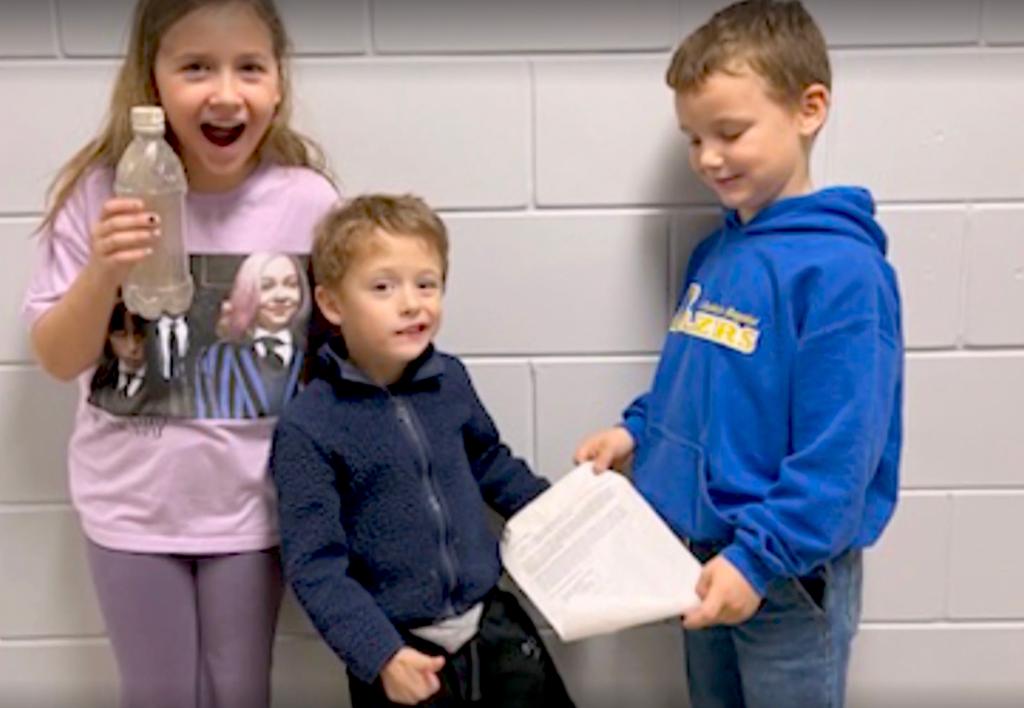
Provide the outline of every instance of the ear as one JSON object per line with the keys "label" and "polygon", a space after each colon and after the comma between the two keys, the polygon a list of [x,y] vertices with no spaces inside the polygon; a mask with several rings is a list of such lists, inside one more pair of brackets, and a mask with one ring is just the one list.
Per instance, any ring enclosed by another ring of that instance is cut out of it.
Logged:
{"label": "ear", "polygon": [[275,110],[279,109],[284,97],[284,88],[290,79],[290,75],[286,76],[285,70],[278,61],[277,68],[277,80],[275,90],[274,106]]}
{"label": "ear", "polygon": [[314,292],[314,298],[317,305],[326,319],[333,325],[340,327],[344,319],[343,310],[334,293],[320,285],[316,285]]}
{"label": "ear", "polygon": [[816,83],[807,87],[801,95],[798,107],[798,117],[800,132],[806,138],[814,137],[823,126],[827,118],[830,106],[831,96],[829,89],[824,84]]}

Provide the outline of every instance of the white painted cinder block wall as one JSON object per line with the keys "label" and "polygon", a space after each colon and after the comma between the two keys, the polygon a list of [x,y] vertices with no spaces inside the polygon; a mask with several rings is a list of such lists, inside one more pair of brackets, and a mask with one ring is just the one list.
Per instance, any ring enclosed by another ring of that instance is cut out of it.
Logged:
{"label": "white painted cinder block wall", "polygon": [[[717,214],[708,196],[687,173],[662,75],[673,43],[723,3],[713,0],[479,0],[280,0],[299,53],[296,65],[299,124],[324,144],[347,193],[375,189],[418,191],[444,212],[453,232],[453,270],[442,346],[463,355],[509,442],[549,477],[563,473],[579,434],[615,419],[618,410],[647,383],[689,248]],[[1024,415],[1024,4],[1015,0],[807,1],[831,40],[835,69],[835,108],[813,160],[818,183],[863,183],[875,190],[903,288],[908,346],[905,465],[900,509],[881,545],[868,555],[864,623],[854,651],[851,694],[854,705],[1024,703]],[[29,233],[40,215],[44,188],[60,163],[97,129],[124,36],[131,0],[0,0],[0,299],[6,313],[0,327],[0,704],[102,706],[114,704],[115,672],[82,555],[78,526],[68,503],[64,456],[74,394],[72,387],[50,382],[33,365],[17,312],[30,260]],[[685,706],[680,640],[674,626],[660,626],[553,649],[581,706]],[[346,701],[341,666],[317,641],[294,604],[284,612],[274,675],[276,707]]]}

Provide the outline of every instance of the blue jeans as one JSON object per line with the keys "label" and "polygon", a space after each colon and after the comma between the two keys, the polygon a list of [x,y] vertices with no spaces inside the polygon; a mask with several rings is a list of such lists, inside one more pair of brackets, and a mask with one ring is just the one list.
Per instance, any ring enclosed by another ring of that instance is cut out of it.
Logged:
{"label": "blue jeans", "polygon": [[[778,579],[770,584],[760,609],[745,623],[685,632],[686,666],[691,704],[696,708],[840,708],[844,703],[850,649],[861,615],[862,566],[861,551],[847,552],[804,577]],[[717,549],[695,545],[694,552],[702,562],[715,553]]]}

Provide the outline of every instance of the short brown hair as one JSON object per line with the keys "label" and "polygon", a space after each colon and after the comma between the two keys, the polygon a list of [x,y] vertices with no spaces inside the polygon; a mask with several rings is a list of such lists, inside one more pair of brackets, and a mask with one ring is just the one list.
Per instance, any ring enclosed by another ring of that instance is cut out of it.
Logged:
{"label": "short brown hair", "polygon": [[666,77],[667,84],[677,92],[684,93],[700,89],[711,74],[718,72],[733,73],[744,64],[765,80],[774,99],[787,104],[798,101],[806,88],[819,82],[831,90],[831,71],[825,39],[816,23],[799,1],[745,0],[721,9],[707,22],[684,39],[673,55]]}
{"label": "short brown hair", "polygon": [[314,280],[319,285],[328,287],[339,283],[356,258],[364,252],[380,231],[393,236],[413,236],[421,238],[437,253],[442,263],[442,276],[446,277],[448,266],[448,241],[447,230],[442,220],[422,199],[413,195],[368,194],[360,196],[330,211],[317,225],[311,257]]}

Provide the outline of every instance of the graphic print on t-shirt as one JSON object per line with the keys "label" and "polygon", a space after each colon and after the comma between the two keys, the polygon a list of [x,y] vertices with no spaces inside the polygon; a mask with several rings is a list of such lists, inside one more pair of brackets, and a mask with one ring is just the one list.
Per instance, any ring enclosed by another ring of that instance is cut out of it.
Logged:
{"label": "graphic print on t-shirt", "polygon": [[107,342],[91,383],[89,402],[115,415],[190,418],[249,419],[277,415],[286,401],[295,395],[305,355],[305,334],[311,306],[309,283],[306,274],[307,257],[289,254],[261,252],[248,255],[191,255],[190,265],[197,292],[189,311],[179,316],[164,315],[149,321],[127,311],[120,301],[112,313]]}

